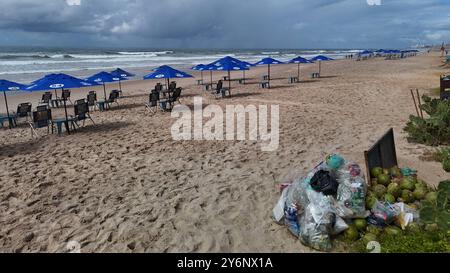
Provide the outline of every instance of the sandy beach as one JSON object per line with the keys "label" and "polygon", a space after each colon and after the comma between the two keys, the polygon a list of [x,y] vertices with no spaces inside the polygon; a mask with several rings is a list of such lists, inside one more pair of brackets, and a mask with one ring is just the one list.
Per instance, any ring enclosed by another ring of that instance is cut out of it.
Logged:
{"label": "sandy beach", "polygon": [[[302,65],[302,83],[288,84],[286,77],[297,75],[297,65],[272,66],[273,89],[261,89],[255,84],[268,67],[254,68],[246,74],[251,78],[246,86],[233,83],[233,97],[218,100],[195,84],[195,79],[178,80],[178,85],[183,87],[182,103],[191,107],[195,96],[203,97],[204,105],[280,105],[280,148],[274,152],[262,152],[260,144],[254,141],[173,141],[170,130],[174,120],[169,113],[149,114],[144,105],[148,100],[148,93],[158,81],[132,81],[123,83],[124,97],[111,111],[91,113],[96,125],[89,124],[72,135],[45,135],[45,129],[38,131],[45,136],[32,140],[29,126],[23,122],[14,130],[0,129],[0,252],[65,252],[69,241],[80,241],[82,252],[278,252],[300,253],[311,251],[288,233],[285,227],[277,225],[271,218],[272,210],[279,197],[278,186],[286,175],[293,172],[304,174],[331,153],[338,153],[364,166],[364,152],[390,128],[395,128],[398,156],[401,164],[418,170],[421,178],[434,185],[449,177],[439,163],[422,161],[420,158],[429,147],[408,143],[403,129],[410,115],[415,113],[409,88],[419,89],[423,94],[439,86],[439,75],[447,71],[441,68],[437,52],[399,60],[370,59],[366,61],[342,60],[322,63],[322,78],[313,80],[307,77],[318,69],[316,64]],[[38,92],[9,96],[10,109],[15,109],[20,102],[32,102],[35,107],[43,93]],[[72,101],[86,97],[88,89],[72,90]],[[53,116],[63,117],[63,110],[56,109]],[[95,88],[99,97],[103,97],[103,88]],[[214,73],[215,81],[226,73]],[[241,78],[242,73],[235,71],[233,77]],[[0,112],[6,111],[2,102]],[[108,89],[115,89],[118,85],[111,85]]]}

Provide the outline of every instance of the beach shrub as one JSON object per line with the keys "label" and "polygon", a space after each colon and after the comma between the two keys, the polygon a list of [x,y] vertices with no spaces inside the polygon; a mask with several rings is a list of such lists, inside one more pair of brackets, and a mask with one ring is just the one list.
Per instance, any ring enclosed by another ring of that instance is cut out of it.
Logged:
{"label": "beach shrub", "polygon": [[[376,241],[380,244],[382,253],[450,253],[450,236],[440,230],[432,231],[417,230],[419,231],[406,231],[400,234],[394,234],[382,233],[378,236]],[[371,251],[367,249],[367,242],[364,240],[360,240],[346,248],[342,249],[347,252],[358,253],[366,253]]]}
{"label": "beach shrub", "polygon": [[404,129],[408,134],[408,141],[416,143],[426,144],[431,146],[446,145],[450,145],[450,101],[443,101],[439,99],[432,99],[427,96],[423,96],[423,103],[420,107],[428,116],[423,119],[420,117],[410,116],[410,120]]}

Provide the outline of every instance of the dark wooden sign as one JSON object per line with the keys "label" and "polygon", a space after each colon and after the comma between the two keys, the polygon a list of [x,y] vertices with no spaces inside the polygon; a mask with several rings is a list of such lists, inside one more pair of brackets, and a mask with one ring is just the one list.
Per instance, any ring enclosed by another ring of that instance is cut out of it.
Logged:
{"label": "dark wooden sign", "polygon": [[393,167],[398,166],[398,163],[393,129],[391,129],[370,148],[372,149],[365,152],[366,165],[367,171],[367,177],[369,185],[370,183],[370,176],[371,178],[370,172],[373,168],[378,167],[388,169]]}

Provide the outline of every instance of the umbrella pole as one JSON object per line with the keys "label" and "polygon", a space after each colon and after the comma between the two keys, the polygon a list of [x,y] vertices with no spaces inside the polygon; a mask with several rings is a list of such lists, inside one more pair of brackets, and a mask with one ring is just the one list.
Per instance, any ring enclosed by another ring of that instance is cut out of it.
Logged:
{"label": "umbrella pole", "polygon": [[229,89],[229,93],[231,97],[231,73],[229,69],[228,71],[228,75]]}
{"label": "umbrella pole", "polygon": [[[65,117],[66,119],[65,124],[66,130],[70,136],[70,130],[68,118],[67,107],[66,102],[66,98],[63,98],[64,107],[65,111]],[[56,92],[56,89],[55,90]]]}
{"label": "umbrella pole", "polygon": [[202,84],[204,79],[203,75],[203,71],[201,71],[201,78]]}
{"label": "umbrella pole", "polygon": [[106,87],[104,81],[103,83],[104,95],[105,103],[107,99],[106,92]]}
{"label": "umbrella pole", "polygon": [[321,73],[321,61],[319,61],[319,77]]}
{"label": "umbrella pole", "polygon": [[268,66],[268,76],[269,90],[270,88],[270,83],[271,79],[270,74],[270,63]]}
{"label": "umbrella pole", "polygon": [[212,89],[213,81],[212,70],[210,71],[210,75],[211,83],[210,81],[211,85],[211,89]]}
{"label": "umbrella pole", "polygon": [[246,78],[246,74],[244,69],[243,71],[243,83],[245,84],[246,79],[244,78]]}
{"label": "umbrella pole", "polygon": [[122,92],[121,80],[119,80],[119,90]]}
{"label": "umbrella pole", "polygon": [[300,62],[298,65],[298,79],[300,82]]}
{"label": "umbrella pole", "polygon": [[3,91],[5,101],[5,105],[6,107],[8,120],[9,128],[12,129],[12,125],[11,118],[9,113],[9,109],[7,100],[6,91]]}

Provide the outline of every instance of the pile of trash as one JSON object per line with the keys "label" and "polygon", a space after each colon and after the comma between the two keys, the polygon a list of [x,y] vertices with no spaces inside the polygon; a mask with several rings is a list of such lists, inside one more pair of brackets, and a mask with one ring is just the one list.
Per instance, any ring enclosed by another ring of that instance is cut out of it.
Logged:
{"label": "pile of trash", "polygon": [[[420,217],[416,206],[410,203],[426,197],[426,187],[422,182],[418,182],[414,170],[404,169],[403,173],[397,168],[391,172],[378,168],[372,170],[372,175],[375,175],[370,188],[367,184],[363,172],[358,164],[347,162],[342,156],[334,154],[329,156],[306,176],[299,176],[293,177],[281,185],[281,197],[273,210],[273,218],[277,223],[286,225],[289,231],[305,245],[320,251],[330,251],[333,247],[332,238],[343,233],[345,237],[353,241],[358,240],[361,236],[374,237],[371,232],[376,233],[383,229],[387,232],[400,232]],[[408,190],[403,190],[406,186]]]}

